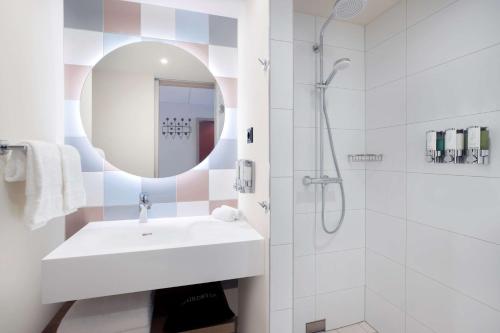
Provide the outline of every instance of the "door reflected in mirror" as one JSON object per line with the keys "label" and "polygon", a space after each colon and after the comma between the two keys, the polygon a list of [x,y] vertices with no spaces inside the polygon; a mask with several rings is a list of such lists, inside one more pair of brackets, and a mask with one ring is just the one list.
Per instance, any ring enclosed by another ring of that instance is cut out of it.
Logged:
{"label": "door reflected in mirror", "polygon": [[206,66],[193,55],[173,45],[154,42],[142,42],[124,46],[108,54],[94,67],[86,80],[82,91],[80,111],[84,129],[89,139],[110,164],[126,172],[143,177],[169,177],[187,171],[200,163],[208,157],[219,140],[224,124],[224,105],[222,95],[215,79]]}

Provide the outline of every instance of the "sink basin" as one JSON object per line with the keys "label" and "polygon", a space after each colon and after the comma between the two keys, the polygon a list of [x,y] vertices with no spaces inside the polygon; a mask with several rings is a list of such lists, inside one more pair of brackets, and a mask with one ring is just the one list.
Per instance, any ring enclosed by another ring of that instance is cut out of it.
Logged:
{"label": "sink basin", "polygon": [[264,271],[264,240],[247,222],[223,222],[208,216],[152,219],[145,223],[140,223],[136,220],[91,222],[45,257],[42,261],[42,303],[51,303],[134,292],[261,275]]}

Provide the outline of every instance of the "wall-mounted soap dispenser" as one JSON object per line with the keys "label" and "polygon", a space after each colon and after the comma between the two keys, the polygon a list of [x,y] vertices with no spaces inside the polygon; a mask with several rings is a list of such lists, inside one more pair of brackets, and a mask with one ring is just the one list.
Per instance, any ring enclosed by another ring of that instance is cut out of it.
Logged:
{"label": "wall-mounted soap dispenser", "polygon": [[452,128],[445,131],[445,151],[444,162],[449,163],[463,163],[464,153],[464,130],[460,129],[456,129]]}
{"label": "wall-mounted soap dispenser", "polygon": [[432,130],[426,132],[426,158],[427,162],[431,163],[436,161],[437,153],[437,132]]}
{"label": "wall-mounted soap dispenser", "polygon": [[466,161],[470,164],[489,164],[489,132],[487,127],[472,126],[467,128],[466,133],[466,141],[467,157]]}
{"label": "wall-mounted soap dispenser", "polygon": [[255,193],[255,163],[250,160],[241,159],[236,162],[236,177],[235,182],[233,186],[235,190],[241,193]]}

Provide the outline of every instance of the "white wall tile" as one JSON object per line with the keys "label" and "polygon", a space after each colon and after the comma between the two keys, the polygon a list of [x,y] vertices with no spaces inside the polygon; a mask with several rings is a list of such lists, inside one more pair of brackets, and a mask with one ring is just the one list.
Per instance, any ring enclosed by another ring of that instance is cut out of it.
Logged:
{"label": "white wall tile", "polygon": [[238,76],[238,48],[220,46],[212,45],[208,45],[209,57],[209,69],[211,73],[215,76],[234,78]]}
{"label": "white wall tile", "polygon": [[287,309],[285,310],[275,311],[271,312],[270,323],[270,333],[292,333],[293,309]]}
{"label": "white wall tile", "polygon": [[316,293],[316,264],[314,255],[307,256],[296,257],[294,260],[294,298],[300,298],[310,296],[314,296]]}
{"label": "white wall tile", "polygon": [[83,178],[83,182],[86,194],[86,207],[99,207],[103,206],[104,201],[104,192],[103,194],[104,189],[103,172],[82,172]]}
{"label": "white wall tile", "polygon": [[293,46],[294,52],[294,83],[300,83],[315,84],[316,82],[315,74],[316,70],[316,55],[313,51],[313,43],[309,42],[301,41],[295,41]]}
{"label": "white wall tile", "polygon": [[316,128],[294,128],[294,138],[293,142],[294,146],[294,170],[315,170],[316,166],[315,160],[316,158],[315,148],[316,148]]}
{"label": "white wall tile", "polygon": [[331,88],[327,90],[326,99],[327,110],[328,112],[332,128],[339,129],[364,129],[364,120],[365,106],[364,91],[347,89]]}
{"label": "white wall tile", "polygon": [[281,40],[286,41],[293,41],[293,0],[270,0],[270,35],[271,39]]}
{"label": "white wall tile", "polygon": [[458,0],[407,0],[407,14],[408,26],[413,25],[419,21],[426,18],[450,4]]}
{"label": "white wall tile", "polygon": [[393,305],[404,311],[405,293],[405,270],[404,266],[388,259],[369,250],[366,251],[366,286],[372,291],[382,296]]}
{"label": "white wall tile", "polygon": [[498,12],[500,12],[500,2],[496,0],[479,0],[475,1],[457,1],[448,7],[416,25],[409,28],[407,33],[408,69],[409,74],[417,72],[492,45],[500,41],[500,35],[496,32],[500,31],[500,20],[498,20]]}
{"label": "white wall tile", "polygon": [[411,270],[407,270],[407,313],[436,332],[451,332],[458,333],[481,332],[496,332],[500,331],[500,312],[496,311],[491,308],[446,287]]}
{"label": "white wall tile", "polygon": [[405,262],[405,253],[406,225],[405,220],[398,218],[382,214],[367,209],[366,214],[366,247],[395,261],[404,264]]}
{"label": "white wall tile", "polygon": [[401,78],[405,75],[405,34],[401,33],[383,42],[366,53],[366,88],[369,89],[394,81]]}
{"label": "white wall tile", "polygon": [[497,88],[500,84],[500,60],[500,45],[458,59],[409,77],[408,82],[408,122],[415,122],[446,118],[500,110],[500,95]]}
{"label": "white wall tile", "polygon": [[[332,134],[333,140],[338,163],[341,170],[346,170],[350,169],[357,170],[365,168],[365,162],[350,162],[348,158],[348,154],[361,154],[365,153],[365,132],[362,130],[355,130],[333,129]],[[325,158],[324,156],[325,169],[334,169],[333,158],[331,153],[326,130],[324,136],[325,143]]]}
{"label": "white wall tile", "polygon": [[[362,25],[358,25],[347,22],[333,20],[326,29],[324,35],[324,43],[327,45],[362,51],[364,51],[364,28]],[[322,17],[316,17],[316,30],[319,37],[319,33],[326,19]]]}
{"label": "white wall tile", "polygon": [[292,243],[293,239],[293,179],[289,177],[287,178],[271,178],[271,200],[273,209],[271,211],[271,245]]}
{"label": "white wall tile", "polygon": [[270,119],[271,133],[270,152],[271,174],[272,177],[291,177],[293,174],[293,111],[285,109],[272,109],[271,112]]}
{"label": "white wall tile", "polygon": [[315,297],[307,297],[305,298],[299,298],[294,300],[294,307],[293,312],[294,310],[293,321],[294,322],[293,329],[294,333],[305,333],[305,324],[316,320],[315,307]]}
{"label": "white wall tile", "polygon": [[295,84],[294,89],[294,127],[316,127],[316,118],[320,115],[316,109],[316,99],[319,98],[316,87],[311,84]]}
{"label": "white wall tile", "polygon": [[205,216],[209,214],[209,202],[207,201],[196,201],[194,202],[177,202],[177,210],[176,212],[177,216]]}
{"label": "white wall tile", "polygon": [[318,295],[316,299],[316,314],[317,318],[326,318],[326,329],[329,330],[360,322],[364,320],[364,288],[360,287],[331,293]]}
{"label": "white wall tile", "polygon": [[434,333],[431,329],[426,327],[421,323],[416,320],[410,316],[406,315],[406,324],[405,322],[406,329],[406,333]]}
{"label": "white wall tile", "polygon": [[379,332],[388,333],[404,333],[404,313],[399,309],[368,289],[366,291],[366,321]]}
{"label": "white wall tile", "polygon": [[421,174],[410,174],[408,176],[408,190],[407,194],[408,204],[408,219],[414,221],[500,244],[500,225],[497,221],[500,214],[500,179],[492,178],[456,176]]}
{"label": "white wall tile", "polygon": [[373,89],[368,90],[366,93],[366,128],[370,129],[405,124],[406,120],[405,91],[405,80],[399,80]]}
{"label": "white wall tile", "polygon": [[175,9],[166,7],[147,5],[149,4],[141,4],[141,35],[145,37],[156,38],[171,40],[175,40]]}
{"label": "white wall tile", "polygon": [[[350,210],[357,209],[365,209],[365,170],[342,170],[342,175],[345,191],[346,203],[346,209]],[[341,206],[340,186],[337,184],[332,184],[327,186],[325,192],[326,211],[339,211]],[[335,172],[332,170],[326,170],[327,175],[335,176]],[[318,199],[317,206],[319,212],[321,208],[321,200]]]}
{"label": "white wall tile", "polygon": [[365,281],[364,276],[365,263],[364,260],[364,249],[358,249],[336,252],[324,253],[316,255],[316,273],[317,293],[326,293],[334,291],[363,286]]}
{"label": "white wall tile", "polygon": [[466,128],[472,124],[478,124],[482,126],[488,126],[490,133],[490,142],[494,143],[500,141],[500,112],[492,112],[470,116],[421,123],[412,124],[407,127],[407,149],[408,149],[407,162],[408,172],[416,172],[440,174],[462,175],[492,177],[500,177],[500,159],[493,158],[500,155],[500,145],[491,144],[490,151],[490,164],[481,166],[466,164],[436,164],[425,162],[424,152],[426,141],[426,131],[431,130],[451,128]]}
{"label": "white wall tile", "polygon": [[293,289],[293,262],[292,245],[279,245],[277,246],[271,246],[270,263],[270,305],[271,311],[278,310],[287,309],[292,307]]}
{"label": "white wall tile", "polygon": [[293,50],[292,43],[272,40],[270,47],[271,58],[270,75],[270,92],[271,108],[292,109],[293,107]]}
{"label": "white wall tile", "polygon": [[500,246],[426,226],[408,222],[408,240],[407,265],[412,268],[449,286],[462,292],[495,308],[500,310]]}
{"label": "white wall tile", "polygon": [[237,199],[237,193],[233,187],[235,176],[235,170],[231,169],[222,169],[218,170],[212,169],[214,170],[209,170],[209,196],[210,200],[220,200]]}
{"label": "white wall tile", "polygon": [[370,130],[367,130],[366,135],[366,153],[383,154],[383,160],[378,162],[367,163],[366,168],[370,170],[405,171],[406,152],[406,126],[396,126]]}
{"label": "white wall tile", "polygon": [[294,219],[294,253],[295,257],[300,256],[314,254],[315,252],[315,213],[296,213]]}
{"label": "white wall tile", "polygon": [[406,13],[405,1],[400,1],[367,25],[365,27],[366,50],[369,50],[385,40],[398,34],[406,27],[404,22]]}
{"label": "white wall tile", "polygon": [[304,41],[315,42],[316,38],[315,27],[315,17],[313,16],[301,13],[295,12],[294,15],[294,39]]}
{"label": "white wall tile", "polygon": [[352,60],[350,66],[346,69],[337,73],[335,78],[332,82],[330,87],[334,87],[350,89],[365,90],[365,53],[361,51],[351,50],[337,47],[325,46],[324,59],[324,74],[326,79],[333,67],[334,62],[342,58],[348,58]]}
{"label": "white wall tile", "polygon": [[65,28],[64,29],[64,41],[63,39],[64,47],[64,64],[69,64],[87,66],[93,66],[103,57],[103,32]]}
{"label": "white wall tile", "polygon": [[405,174],[400,172],[370,171],[367,170],[366,175],[366,207],[371,210],[383,213],[397,217],[405,217],[406,206],[405,199]]}
{"label": "white wall tile", "polygon": [[[328,234],[323,230],[321,218],[321,214],[318,212],[316,219],[316,252],[318,253],[351,249],[362,248],[365,246],[365,214],[364,210],[346,210],[345,217],[342,227],[334,234]],[[326,212],[326,224],[329,229],[332,229],[338,222],[338,213]]]}
{"label": "white wall tile", "polygon": [[294,171],[294,208],[295,212],[308,213],[314,213],[316,204],[316,194],[314,186],[307,186],[303,184],[303,178],[306,176],[313,176],[316,174],[311,171]]}

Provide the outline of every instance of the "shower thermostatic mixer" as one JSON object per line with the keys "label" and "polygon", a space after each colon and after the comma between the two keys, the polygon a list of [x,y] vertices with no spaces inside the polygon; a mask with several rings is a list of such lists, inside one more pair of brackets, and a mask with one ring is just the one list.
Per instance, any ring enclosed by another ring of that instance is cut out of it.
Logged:
{"label": "shower thermostatic mixer", "polygon": [[450,163],[461,164],[465,163],[472,164],[489,164],[489,132],[487,127],[472,126],[465,129],[458,129],[452,128],[442,131],[437,131],[431,130],[426,133],[426,160],[430,163]]}

